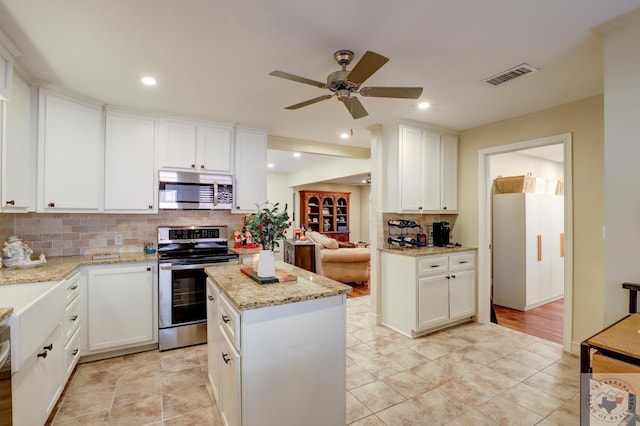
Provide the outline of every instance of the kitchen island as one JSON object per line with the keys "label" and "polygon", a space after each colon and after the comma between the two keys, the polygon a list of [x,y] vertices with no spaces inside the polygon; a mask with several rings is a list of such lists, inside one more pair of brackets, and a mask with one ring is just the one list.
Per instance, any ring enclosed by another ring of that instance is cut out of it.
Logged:
{"label": "kitchen island", "polygon": [[228,425],[346,425],[346,294],[351,291],[351,287],[289,264],[277,261],[276,268],[296,277],[295,281],[260,285],[240,271],[248,265],[233,265],[205,268],[208,277],[208,310],[209,379],[223,422]]}

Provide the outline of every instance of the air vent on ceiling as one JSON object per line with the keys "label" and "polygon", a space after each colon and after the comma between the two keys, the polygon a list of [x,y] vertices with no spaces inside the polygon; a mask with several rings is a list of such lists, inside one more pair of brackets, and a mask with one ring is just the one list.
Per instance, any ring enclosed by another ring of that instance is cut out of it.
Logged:
{"label": "air vent on ceiling", "polygon": [[485,82],[494,86],[500,85],[506,82],[530,73],[538,71],[539,70],[525,63],[524,63],[517,66],[507,70],[483,80]]}

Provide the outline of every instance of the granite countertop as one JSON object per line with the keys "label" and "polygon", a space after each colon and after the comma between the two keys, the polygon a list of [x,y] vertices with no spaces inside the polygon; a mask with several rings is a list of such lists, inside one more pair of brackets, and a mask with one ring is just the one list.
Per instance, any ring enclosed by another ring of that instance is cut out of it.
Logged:
{"label": "granite countertop", "polygon": [[464,246],[456,246],[454,247],[424,247],[416,248],[412,247],[408,248],[383,248],[378,250],[381,252],[390,253],[407,256],[413,257],[417,257],[440,254],[448,254],[457,252],[468,251],[475,251],[476,248]]}
{"label": "granite countertop", "polygon": [[0,323],[1,323],[10,316],[11,316],[13,312],[13,308],[4,308],[0,307]]}
{"label": "granite countertop", "polygon": [[257,254],[260,252],[260,248],[253,248],[249,249],[242,247],[244,248],[239,248],[229,247],[229,252],[237,254],[240,256],[248,255],[253,254]]}
{"label": "granite countertop", "polygon": [[137,253],[121,253],[119,258],[111,259],[93,260],[91,255],[79,256],[49,257],[44,265],[35,267],[30,269],[10,269],[3,267],[0,270],[0,285],[8,285],[39,282],[59,281],[72,272],[81,266],[88,265],[97,265],[136,262],[157,261],[157,254],[147,255],[143,252]]}
{"label": "granite countertop", "polygon": [[297,281],[269,284],[258,284],[239,270],[248,265],[234,265],[210,267],[205,270],[237,309],[241,311],[316,299],[350,293],[353,289],[349,286],[284,262],[278,261],[275,268],[297,275]]}

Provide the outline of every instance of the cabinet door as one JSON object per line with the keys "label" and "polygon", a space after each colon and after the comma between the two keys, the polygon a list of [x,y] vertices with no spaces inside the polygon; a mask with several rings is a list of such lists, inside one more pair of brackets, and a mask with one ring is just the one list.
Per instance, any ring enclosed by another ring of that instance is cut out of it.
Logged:
{"label": "cabinet door", "polygon": [[401,126],[400,159],[401,164],[400,168],[401,206],[402,211],[411,212],[420,212],[423,207],[423,201],[422,196],[425,167],[423,160],[423,148],[422,131],[411,127]]}
{"label": "cabinet door", "polygon": [[13,82],[12,98],[10,102],[5,102],[4,106],[6,110],[4,149],[2,159],[2,205],[3,211],[36,211],[36,175],[37,149],[35,136],[31,130],[33,117],[32,110],[31,88],[26,82],[16,75]]}
{"label": "cabinet door", "polygon": [[38,397],[39,374],[38,363],[39,359],[34,352],[33,356],[29,357],[21,366],[18,371],[12,374],[12,416],[14,425],[35,425],[44,424],[42,417],[44,410]]}
{"label": "cabinet door", "polygon": [[39,149],[42,154],[39,158],[40,164],[39,170],[43,171],[42,178],[37,185],[43,189],[39,207],[39,211],[100,211],[103,189],[104,146],[102,113],[101,109],[58,96],[42,90],[40,100],[40,128]]}
{"label": "cabinet door", "polygon": [[222,328],[220,328],[220,350],[218,358],[220,367],[221,381],[221,386],[220,397],[221,395],[220,414],[224,424],[231,426],[232,425],[241,425],[241,394],[240,355],[235,349]]}
{"label": "cabinet door", "polygon": [[564,294],[564,270],[565,266],[564,257],[564,197],[558,196],[552,196],[552,207],[553,213],[550,214],[551,223],[550,228],[550,234],[549,238],[551,242],[550,247],[551,270],[552,292],[552,297],[556,297]]}
{"label": "cabinet door", "polygon": [[11,54],[4,46],[0,44],[0,100],[7,100],[12,99],[12,85],[13,63],[13,58]]}
{"label": "cabinet door", "polygon": [[430,327],[445,322],[449,319],[449,287],[448,280],[446,275],[432,277],[420,278],[418,282],[418,321],[417,328],[418,330]]}
{"label": "cabinet door", "polygon": [[110,211],[154,213],[154,197],[157,191],[154,174],[155,164],[154,158],[155,128],[155,120],[151,118],[131,116],[109,112],[106,118],[105,179],[105,209]]}
{"label": "cabinet door", "polygon": [[440,192],[441,188],[441,135],[423,132],[423,137],[422,176],[421,184],[422,186],[422,211],[437,211],[441,210]]}
{"label": "cabinet door", "polygon": [[41,395],[42,406],[44,410],[42,421],[43,423],[52,411],[62,391],[65,384],[66,371],[65,367],[64,336],[62,330],[62,326],[58,326],[45,342],[41,348],[41,354],[46,353],[46,357],[38,357],[39,381],[38,385],[40,389]]}
{"label": "cabinet door", "polygon": [[160,121],[160,141],[161,145],[160,152],[160,163],[162,167],[177,168],[195,170],[196,168],[197,143],[196,124],[191,122],[165,119]]}
{"label": "cabinet door", "polygon": [[219,311],[218,306],[219,290],[208,278],[207,280],[207,366],[209,381],[211,385],[213,395],[216,401],[219,401],[220,377],[219,363],[220,351]]}
{"label": "cabinet door", "polygon": [[197,155],[198,163],[198,168],[202,170],[229,173],[232,171],[232,128],[199,125],[197,131],[198,142],[197,147],[198,151]]}
{"label": "cabinet door", "polygon": [[236,145],[235,184],[234,189],[235,207],[234,211],[239,212],[252,212],[257,209],[256,204],[261,204],[267,201],[266,192],[266,162],[267,140],[266,134],[264,133],[242,129],[236,129]]}
{"label": "cabinet door", "polygon": [[117,266],[106,268],[97,268],[88,270],[87,296],[88,328],[88,351],[104,350],[117,347],[143,343],[152,343],[154,339],[154,292],[152,268],[146,265],[136,265],[134,266]]}
{"label": "cabinet door", "polygon": [[460,272],[454,272],[449,275],[449,319],[454,320],[475,315],[475,308],[476,304],[475,299],[475,271],[464,271]]}
{"label": "cabinet door", "polygon": [[441,203],[441,210],[449,212],[453,212],[457,211],[457,172],[458,150],[458,136],[443,135],[441,145],[441,189],[440,193]]}

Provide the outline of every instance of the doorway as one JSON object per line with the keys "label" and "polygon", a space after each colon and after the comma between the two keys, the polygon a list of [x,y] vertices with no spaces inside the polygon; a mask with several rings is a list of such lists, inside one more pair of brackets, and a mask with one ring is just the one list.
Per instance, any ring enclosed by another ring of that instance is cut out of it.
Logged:
{"label": "doorway", "polygon": [[[516,153],[527,154],[528,150],[539,150],[552,151],[554,146],[560,148],[564,163],[560,166],[559,176],[564,182],[564,242],[564,302],[559,305],[555,303],[555,311],[561,310],[563,314],[563,348],[569,352],[571,344],[572,278],[572,243],[571,168],[571,134],[563,134],[550,137],[525,141],[486,149],[479,151],[479,210],[478,289],[478,322],[486,322],[490,321],[491,301],[492,267],[492,196],[493,180],[496,176],[496,169],[500,168],[500,157],[508,158]],[[502,165],[503,169],[508,170],[507,166]]]}

